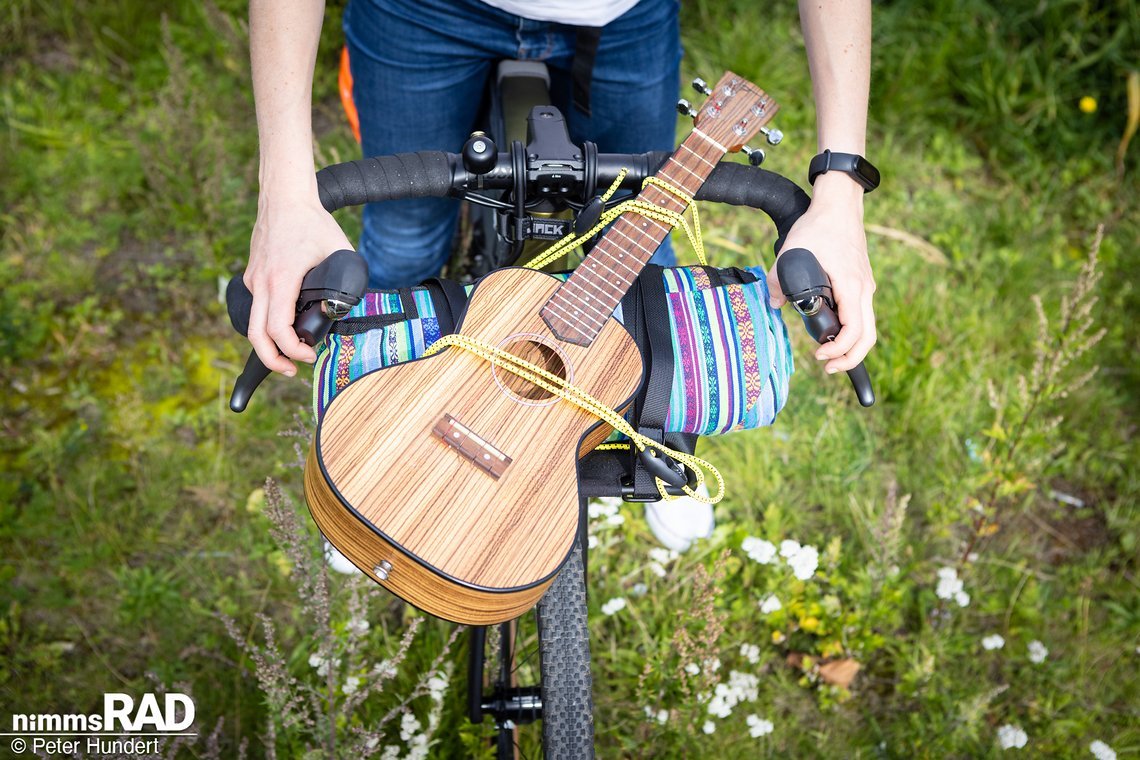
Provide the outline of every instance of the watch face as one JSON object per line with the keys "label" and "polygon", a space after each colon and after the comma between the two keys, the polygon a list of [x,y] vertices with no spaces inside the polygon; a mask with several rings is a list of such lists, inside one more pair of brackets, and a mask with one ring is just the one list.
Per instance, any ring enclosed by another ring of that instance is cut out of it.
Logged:
{"label": "watch face", "polygon": [[878,186],[880,182],[880,173],[871,163],[861,156],[856,156],[855,166],[854,169],[857,174],[865,179],[872,189]]}

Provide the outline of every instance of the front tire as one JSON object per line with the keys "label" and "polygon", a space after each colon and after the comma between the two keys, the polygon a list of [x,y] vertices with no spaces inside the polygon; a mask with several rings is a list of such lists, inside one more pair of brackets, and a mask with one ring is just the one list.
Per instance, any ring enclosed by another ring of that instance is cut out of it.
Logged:
{"label": "front tire", "polygon": [[569,559],[537,606],[543,713],[542,724],[544,757],[548,760],[588,760],[594,757],[593,741],[594,729],[590,659],[583,548],[580,540]]}

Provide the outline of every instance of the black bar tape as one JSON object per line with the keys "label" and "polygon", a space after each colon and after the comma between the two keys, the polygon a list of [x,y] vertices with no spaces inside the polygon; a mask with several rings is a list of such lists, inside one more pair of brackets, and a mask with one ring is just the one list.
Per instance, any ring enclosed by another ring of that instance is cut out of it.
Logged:
{"label": "black bar tape", "polygon": [[720,163],[694,196],[698,200],[727,203],[733,205],[753,207],[763,211],[772,219],[779,234],[774,248],[779,251],[787,234],[793,225],[807,209],[810,203],[810,197],[794,182],[778,174],[756,167],[732,163]]}
{"label": "black bar tape", "polygon": [[446,197],[452,189],[452,169],[446,153],[438,151],[425,151],[362,159],[334,165],[318,171],[317,176],[319,197],[324,208],[330,212],[348,206],[405,198]]}

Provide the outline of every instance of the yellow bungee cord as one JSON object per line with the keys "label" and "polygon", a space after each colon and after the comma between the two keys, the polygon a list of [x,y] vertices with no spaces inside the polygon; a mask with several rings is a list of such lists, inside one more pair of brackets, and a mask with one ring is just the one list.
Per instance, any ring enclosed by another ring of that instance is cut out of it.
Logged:
{"label": "yellow bungee cord", "polygon": [[[630,439],[630,443],[610,443],[597,446],[599,450],[636,447],[640,452],[652,448],[689,467],[696,475],[695,489],[685,485],[681,487],[685,494],[701,502],[716,504],[723,498],[725,490],[724,478],[712,464],[694,455],[674,450],[639,433],[618,413],[599,400],[560,377],[507,351],[467,335],[457,333],[443,336],[426,350],[424,356],[433,355],[450,346],[461,348],[573,404],[597,417]],[[697,209],[691,197],[668,183],[655,177],[647,177],[643,184],[657,186],[681,200],[692,213],[693,223],[691,227],[683,212],[675,212],[635,198],[621,203],[602,214],[598,223],[583,235],[570,234],[525,266],[534,269],[542,268],[600,231],[623,213],[634,212],[672,227],[681,227],[685,232],[701,265],[707,265]],[[601,198],[604,203],[616,192],[627,172],[624,168]],[[700,489],[707,482],[706,471],[715,481],[718,489],[710,495],[701,494]],[[659,494],[665,501],[678,498],[667,493],[665,483],[660,479],[655,479]]]}

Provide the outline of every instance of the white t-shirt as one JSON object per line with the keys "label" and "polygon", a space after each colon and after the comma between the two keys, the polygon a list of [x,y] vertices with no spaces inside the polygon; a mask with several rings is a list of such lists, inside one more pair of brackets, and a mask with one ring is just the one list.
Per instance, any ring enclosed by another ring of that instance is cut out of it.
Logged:
{"label": "white t-shirt", "polygon": [[617,18],[635,5],[639,0],[530,0],[483,0],[487,4],[513,14],[530,19],[544,21],[551,21],[570,25],[600,27]]}

